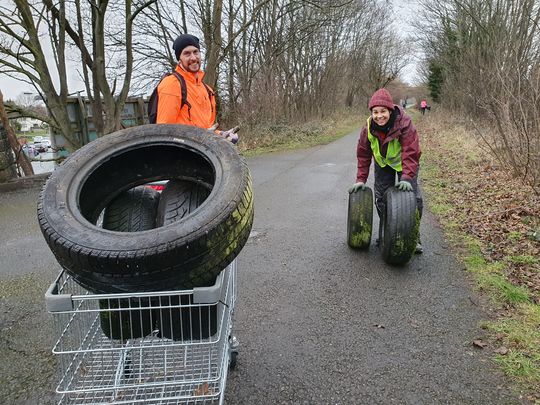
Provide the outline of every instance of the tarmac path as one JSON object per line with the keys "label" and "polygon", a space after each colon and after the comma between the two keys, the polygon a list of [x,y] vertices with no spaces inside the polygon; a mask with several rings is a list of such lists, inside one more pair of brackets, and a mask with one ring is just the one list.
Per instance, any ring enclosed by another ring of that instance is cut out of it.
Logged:
{"label": "tarmac path", "polygon": [[[490,360],[490,352],[473,348],[472,341],[484,335],[479,323],[489,317],[477,304],[479,300],[461,266],[453,259],[433,218],[426,210],[421,229],[425,253],[403,268],[394,268],[384,264],[376,247],[372,246],[368,252],[357,252],[348,248],[346,242],[347,189],[355,180],[355,149],[357,137],[355,132],[331,144],[298,151],[271,154],[249,159],[255,190],[255,219],[252,236],[238,259],[238,295],[234,327],[241,346],[236,370],[230,372],[227,384],[226,404],[513,404],[521,402]],[[0,379],[0,403],[49,405],[53,402],[55,360],[50,353],[54,331],[44,308],[43,294],[59,269],[39,230],[35,212],[38,187],[10,192],[0,192]]]}
{"label": "tarmac path", "polygon": [[[384,263],[374,243],[368,252],[354,251],[346,245],[347,189],[355,180],[357,131],[331,144],[299,151],[265,155],[250,160],[255,192],[255,221],[251,238],[238,259],[238,295],[234,327],[241,345],[236,370],[229,375],[227,404],[502,404],[519,403],[517,394],[511,392],[489,358],[489,352],[473,348],[472,341],[483,336],[480,321],[488,318],[477,305],[478,300],[463,269],[452,257],[435,220],[426,210],[421,227],[421,232],[425,253],[416,257],[404,268],[391,267]],[[379,224],[374,224],[374,241]],[[374,175],[370,173],[371,188]]]}

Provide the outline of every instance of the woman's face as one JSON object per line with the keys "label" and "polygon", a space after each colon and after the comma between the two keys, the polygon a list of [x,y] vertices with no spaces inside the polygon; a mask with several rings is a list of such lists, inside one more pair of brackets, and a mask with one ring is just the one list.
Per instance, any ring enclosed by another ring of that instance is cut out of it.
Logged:
{"label": "woman's face", "polygon": [[383,126],[389,121],[390,117],[390,111],[388,108],[380,106],[376,106],[372,108],[371,113],[372,118],[374,122],[380,126]]}

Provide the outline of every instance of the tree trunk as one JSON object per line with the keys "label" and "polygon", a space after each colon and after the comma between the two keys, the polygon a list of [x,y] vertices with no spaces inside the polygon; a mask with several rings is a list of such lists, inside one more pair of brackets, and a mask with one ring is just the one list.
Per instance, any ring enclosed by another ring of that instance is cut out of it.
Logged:
{"label": "tree trunk", "polygon": [[222,0],[215,0],[213,5],[212,20],[207,22],[211,25],[207,26],[207,31],[210,35],[205,41],[207,45],[207,63],[205,71],[205,82],[213,88],[218,93],[216,86],[218,77],[218,67],[222,43],[221,27],[222,19]]}
{"label": "tree trunk", "polygon": [[[3,95],[0,90],[0,119],[3,126],[7,134],[7,139],[11,148],[15,154],[17,158],[16,162],[19,164],[23,171],[26,176],[35,174],[30,162],[24,153],[21,153],[20,146],[18,142],[15,134],[13,130],[9,124],[8,118],[4,107],[3,100]],[[11,162],[12,159],[6,158],[6,163]],[[5,148],[7,155],[10,151]],[[0,171],[2,169],[0,166]]]}

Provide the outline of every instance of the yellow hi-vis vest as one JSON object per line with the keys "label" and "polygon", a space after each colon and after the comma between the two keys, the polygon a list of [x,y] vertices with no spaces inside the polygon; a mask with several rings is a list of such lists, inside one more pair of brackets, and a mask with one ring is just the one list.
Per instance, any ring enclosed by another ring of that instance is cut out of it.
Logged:
{"label": "yellow hi-vis vest", "polygon": [[379,142],[378,138],[373,135],[370,130],[370,118],[367,118],[367,131],[368,139],[370,142],[373,155],[377,163],[380,167],[384,167],[387,165],[399,172],[403,171],[402,170],[401,151],[401,145],[398,139],[394,139],[389,142],[386,157],[383,157],[380,152]]}

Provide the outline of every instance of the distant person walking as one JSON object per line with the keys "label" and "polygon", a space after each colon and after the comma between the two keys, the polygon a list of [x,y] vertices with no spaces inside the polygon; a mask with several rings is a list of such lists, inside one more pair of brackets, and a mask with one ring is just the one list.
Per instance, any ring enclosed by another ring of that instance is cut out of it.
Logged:
{"label": "distant person walking", "polygon": [[427,101],[424,99],[423,98],[420,104],[420,107],[422,115],[424,115],[427,108]]}
{"label": "distant person walking", "polygon": [[[349,188],[349,193],[355,192],[359,189],[364,189],[369,173],[371,162],[374,161],[375,185],[375,205],[380,219],[385,208],[384,195],[387,189],[395,185],[400,191],[414,191],[419,215],[422,216],[423,202],[421,191],[418,184],[419,161],[421,154],[417,132],[410,118],[400,106],[394,104],[391,94],[384,88],[376,91],[370,99],[368,107],[371,113],[366,124],[361,131],[357,147],[357,170],[356,183]],[[416,253],[422,253],[423,249],[419,239],[416,249]]]}

